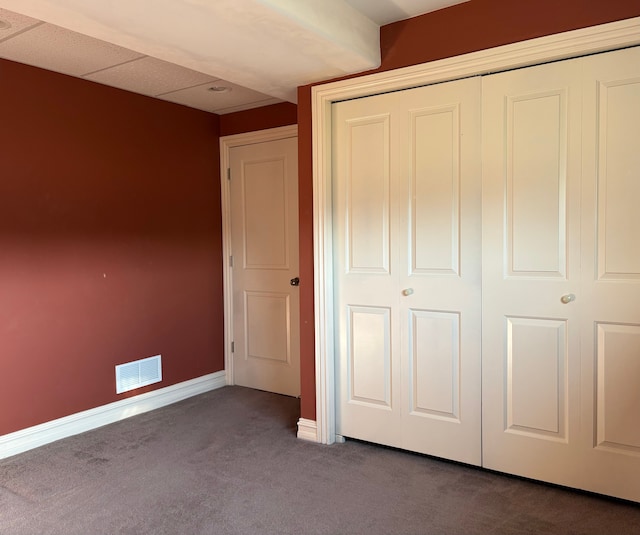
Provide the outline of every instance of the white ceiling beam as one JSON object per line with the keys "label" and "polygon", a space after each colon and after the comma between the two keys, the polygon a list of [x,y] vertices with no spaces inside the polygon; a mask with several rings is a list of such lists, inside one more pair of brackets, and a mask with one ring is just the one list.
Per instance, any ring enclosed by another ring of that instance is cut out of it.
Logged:
{"label": "white ceiling beam", "polygon": [[377,68],[380,63],[379,26],[343,0],[28,0],[0,0],[1,7],[145,54],[233,82],[277,98],[295,102],[297,86],[317,81]]}

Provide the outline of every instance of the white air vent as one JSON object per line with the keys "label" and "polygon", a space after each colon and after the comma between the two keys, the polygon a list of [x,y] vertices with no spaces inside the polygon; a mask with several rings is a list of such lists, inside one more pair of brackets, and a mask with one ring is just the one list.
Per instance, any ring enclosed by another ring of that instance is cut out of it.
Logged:
{"label": "white air vent", "polygon": [[115,366],[116,376],[116,393],[121,393],[162,381],[161,360],[161,355],[155,356],[124,364]]}

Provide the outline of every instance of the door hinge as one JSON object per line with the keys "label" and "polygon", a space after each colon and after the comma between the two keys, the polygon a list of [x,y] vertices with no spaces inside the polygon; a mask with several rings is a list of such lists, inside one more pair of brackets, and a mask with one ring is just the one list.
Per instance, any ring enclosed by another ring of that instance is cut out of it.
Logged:
{"label": "door hinge", "polygon": [[229,168],[227,168],[227,180],[231,180],[231,169]]}
{"label": "door hinge", "polygon": [[230,255],[229,258],[229,267],[233,267],[233,255]]}
{"label": "door hinge", "polygon": [[235,349],[235,343],[233,340],[231,343],[231,352],[234,353]]}

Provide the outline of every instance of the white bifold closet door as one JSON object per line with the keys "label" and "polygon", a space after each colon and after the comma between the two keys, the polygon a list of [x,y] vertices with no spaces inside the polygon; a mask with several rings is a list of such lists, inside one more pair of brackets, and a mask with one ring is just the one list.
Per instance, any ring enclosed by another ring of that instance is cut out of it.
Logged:
{"label": "white bifold closet door", "polygon": [[640,50],[632,49],[487,76],[483,83],[483,465],[496,470],[640,501],[640,209]]}
{"label": "white bifold closet door", "polygon": [[337,434],[475,464],[481,463],[480,320],[481,309],[480,115],[480,80],[475,78],[338,103],[333,106],[333,222],[336,358]]}

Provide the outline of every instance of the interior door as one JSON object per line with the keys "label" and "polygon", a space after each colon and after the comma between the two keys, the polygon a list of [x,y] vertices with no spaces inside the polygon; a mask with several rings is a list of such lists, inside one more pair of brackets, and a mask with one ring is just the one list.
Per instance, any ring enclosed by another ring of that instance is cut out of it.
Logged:
{"label": "interior door", "polygon": [[640,291],[640,179],[640,50],[636,48],[489,76],[483,82],[483,465],[490,468],[640,502]]}
{"label": "interior door", "polygon": [[334,278],[336,327],[337,434],[476,464],[480,463],[480,283],[479,79],[471,79],[339,103],[333,109]]}
{"label": "interior door", "polygon": [[580,270],[581,99],[580,59],[483,77],[483,276],[482,289],[483,311],[483,467],[580,488],[581,476],[574,459],[579,455],[580,401],[579,303],[570,297],[579,294]]}
{"label": "interior door", "polygon": [[640,48],[636,48],[588,57],[583,59],[583,161],[582,286],[575,301],[583,311],[581,327],[582,359],[582,401],[583,427],[581,438],[584,449],[582,460],[587,489],[640,502],[640,153]]}
{"label": "interior door", "polygon": [[297,137],[230,148],[230,188],[233,296],[233,375],[235,384],[286,395],[300,396],[299,345],[299,291],[295,280],[298,276]]}

